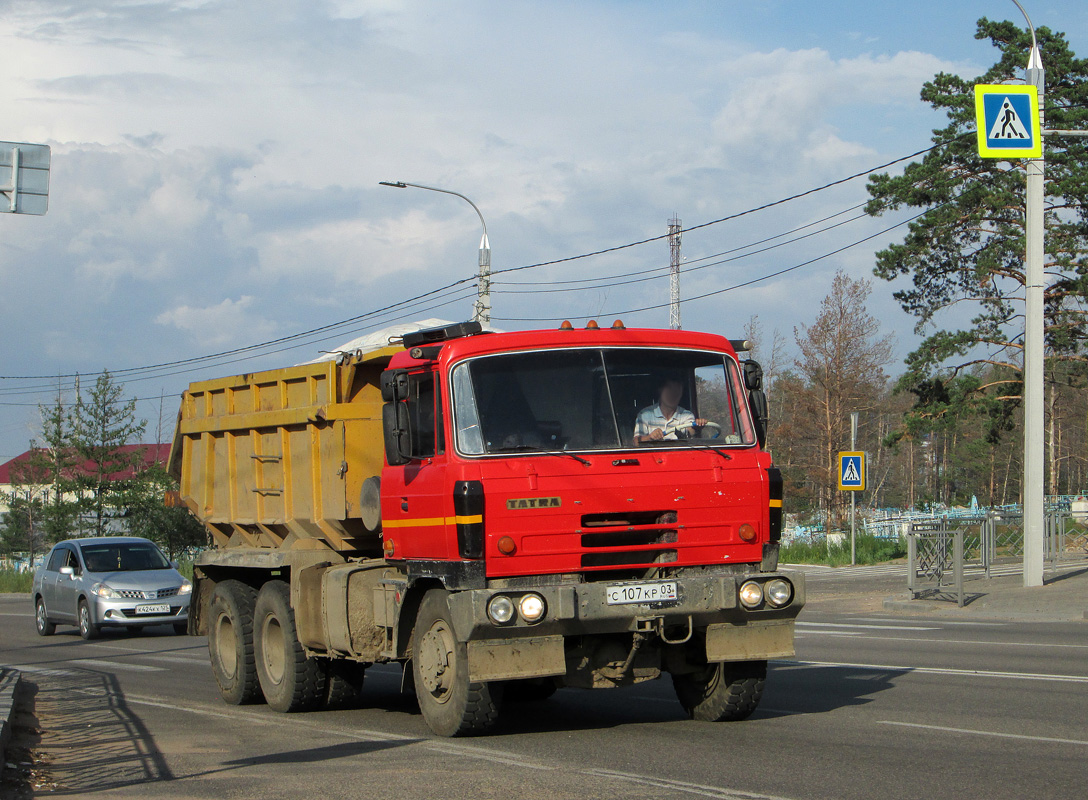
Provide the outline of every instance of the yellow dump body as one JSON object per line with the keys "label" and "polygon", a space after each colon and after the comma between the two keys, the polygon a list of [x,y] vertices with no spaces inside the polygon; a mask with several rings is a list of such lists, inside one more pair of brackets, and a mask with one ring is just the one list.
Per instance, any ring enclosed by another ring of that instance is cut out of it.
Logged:
{"label": "yellow dump body", "polygon": [[380,554],[380,540],[364,528],[360,519],[360,493],[364,479],[381,474],[383,464],[382,407],[379,378],[398,346],[340,359],[193,383],[184,394],[170,457],[170,472],[179,480],[181,499],[210,532],[217,545],[302,549],[328,549],[366,554]]}

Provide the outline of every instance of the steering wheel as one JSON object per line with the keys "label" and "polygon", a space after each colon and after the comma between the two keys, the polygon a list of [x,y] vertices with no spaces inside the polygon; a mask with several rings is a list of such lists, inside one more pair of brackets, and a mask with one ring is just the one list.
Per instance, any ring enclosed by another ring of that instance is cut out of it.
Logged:
{"label": "steering wheel", "polygon": [[719,439],[722,434],[722,429],[720,425],[716,423],[708,421],[702,428],[700,438]]}

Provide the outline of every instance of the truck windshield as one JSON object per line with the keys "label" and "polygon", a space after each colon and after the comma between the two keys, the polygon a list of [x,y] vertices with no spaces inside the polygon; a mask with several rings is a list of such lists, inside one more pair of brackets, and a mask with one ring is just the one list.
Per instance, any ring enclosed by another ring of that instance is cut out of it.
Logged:
{"label": "truck windshield", "polygon": [[706,445],[754,445],[755,435],[735,361],[721,353],[653,348],[618,348],[539,351],[480,357],[455,366],[452,378],[454,425],[458,451],[468,455],[522,452],[598,450],[638,447],[683,447],[694,441]]}

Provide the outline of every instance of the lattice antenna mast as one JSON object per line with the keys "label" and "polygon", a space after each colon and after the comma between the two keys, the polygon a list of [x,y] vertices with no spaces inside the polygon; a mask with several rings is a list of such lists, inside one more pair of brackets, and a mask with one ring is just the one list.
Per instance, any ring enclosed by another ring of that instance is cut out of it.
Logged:
{"label": "lattice antenna mast", "polygon": [[681,234],[682,230],[681,220],[675,216],[668,221],[668,237],[670,252],[670,317],[669,328],[677,330],[681,328],[680,297]]}

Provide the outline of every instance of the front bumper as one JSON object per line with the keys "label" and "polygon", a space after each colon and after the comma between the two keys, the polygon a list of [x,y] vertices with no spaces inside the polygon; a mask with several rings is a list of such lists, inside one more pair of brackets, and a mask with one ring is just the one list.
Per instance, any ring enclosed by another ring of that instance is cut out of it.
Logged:
{"label": "front bumper", "polygon": [[[461,591],[448,597],[452,620],[458,638],[467,642],[471,680],[482,681],[565,675],[572,667],[567,658],[567,649],[577,641],[568,637],[605,637],[616,634],[637,633],[654,637],[659,646],[675,644],[697,649],[696,656],[708,662],[754,661],[793,656],[794,621],[805,602],[804,576],[800,573],[763,573],[748,575],[703,574],[676,576],[677,599],[671,602],[610,605],[605,597],[609,583],[576,583],[513,589],[508,587]],[[547,611],[541,622],[496,625],[487,614],[488,602],[496,595],[513,596],[533,591],[545,600]],[[792,600],[781,609],[765,604],[753,609],[747,608],[739,601],[738,590],[747,580],[766,582],[778,578],[788,579],[794,588]]]}
{"label": "front bumper", "polygon": [[[190,595],[168,597],[161,600],[136,600],[124,598],[109,598],[93,597],[90,604],[94,623],[102,627],[115,626],[142,626],[180,623],[188,620],[189,603]],[[168,607],[168,610],[148,613],[137,609],[154,606]]]}

